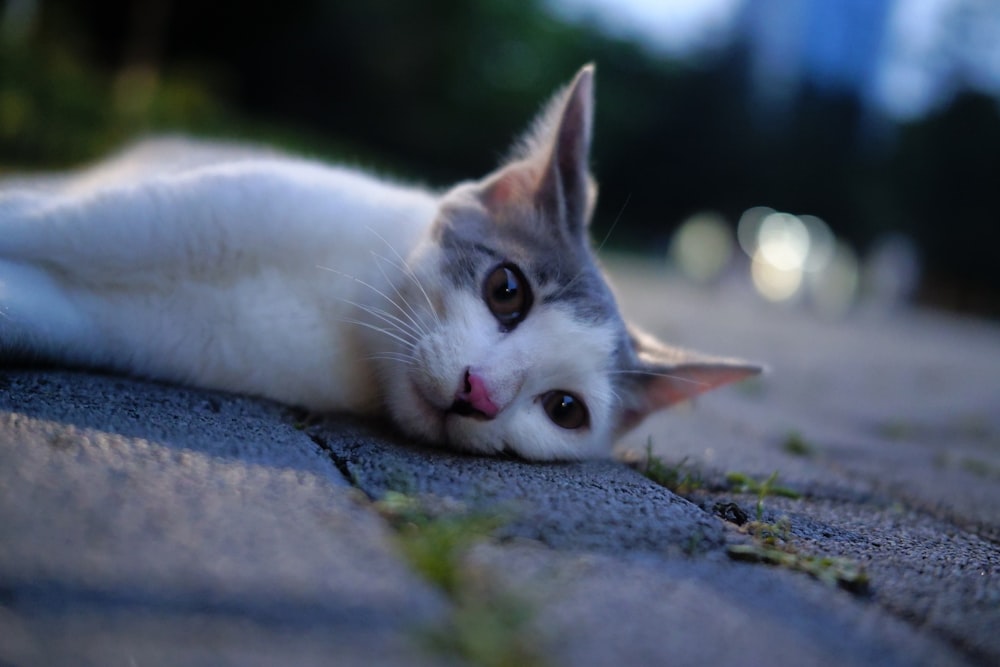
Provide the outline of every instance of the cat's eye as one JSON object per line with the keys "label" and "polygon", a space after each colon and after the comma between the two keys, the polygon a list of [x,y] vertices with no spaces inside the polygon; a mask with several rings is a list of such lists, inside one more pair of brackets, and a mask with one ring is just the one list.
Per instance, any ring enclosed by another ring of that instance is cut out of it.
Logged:
{"label": "cat's eye", "polygon": [[543,408],[553,423],[565,429],[573,430],[585,427],[589,424],[589,414],[583,401],[573,394],[560,390],[555,390],[544,394],[541,398]]}
{"label": "cat's eye", "polygon": [[511,330],[524,320],[532,304],[533,297],[528,283],[523,274],[514,264],[504,263],[493,269],[486,278],[483,285],[483,298],[490,311],[505,330]]}

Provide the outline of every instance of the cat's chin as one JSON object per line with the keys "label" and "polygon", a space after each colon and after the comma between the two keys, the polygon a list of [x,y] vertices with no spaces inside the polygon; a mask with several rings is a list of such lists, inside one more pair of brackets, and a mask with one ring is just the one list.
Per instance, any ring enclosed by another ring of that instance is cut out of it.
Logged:
{"label": "cat's chin", "polygon": [[409,383],[405,395],[405,399],[396,406],[395,415],[396,421],[411,435],[430,444],[435,444],[446,440],[446,428],[447,408],[443,409],[435,405],[423,395],[413,383]]}
{"label": "cat's chin", "polygon": [[470,453],[489,455],[507,451],[516,456],[523,456],[519,451],[502,445],[498,447],[492,446],[489,438],[478,432],[486,420],[474,414],[464,414],[450,406],[443,408],[436,405],[421,392],[415,383],[410,382],[406,388],[404,401],[396,401],[395,419],[407,434],[433,447],[464,451]]}
{"label": "cat's chin", "polygon": [[[451,409],[441,409],[435,406],[418,392],[413,392],[412,397],[412,405],[405,420],[409,434],[431,446],[481,454],[495,454],[504,450],[487,445],[488,439],[477,436],[475,432],[481,423],[488,420],[473,414],[464,414]],[[508,447],[512,454],[521,455]]]}

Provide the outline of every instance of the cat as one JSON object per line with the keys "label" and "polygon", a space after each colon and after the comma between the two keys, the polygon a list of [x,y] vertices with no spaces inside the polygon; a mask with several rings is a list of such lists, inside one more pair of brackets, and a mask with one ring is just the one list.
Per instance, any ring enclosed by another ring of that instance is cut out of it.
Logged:
{"label": "cat", "polygon": [[442,193],[391,183],[348,168],[330,166],[263,149],[174,138],[149,139],[94,167],[66,175],[12,180],[0,186],[0,359],[38,358],[267,398],[315,411],[386,417],[403,433],[425,443],[485,454],[506,452],[526,459],[579,459],[609,455],[614,441],[651,412],[761,371],[756,365],[671,348],[625,324],[587,238],[597,190],[588,166],[593,110],[593,65],[587,65],[549,102],[502,166],[482,179],[460,183]]}

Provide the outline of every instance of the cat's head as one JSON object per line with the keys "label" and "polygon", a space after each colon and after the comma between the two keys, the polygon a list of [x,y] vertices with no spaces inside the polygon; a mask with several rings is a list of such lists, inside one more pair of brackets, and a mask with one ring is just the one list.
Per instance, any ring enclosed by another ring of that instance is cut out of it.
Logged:
{"label": "cat's head", "polygon": [[517,147],[510,161],[480,181],[460,184],[444,196],[430,237],[406,260],[409,278],[402,288],[410,312],[399,314],[412,335],[400,336],[399,346],[383,357],[382,380],[387,406],[398,427],[426,441],[483,453],[509,452],[531,459],[574,459],[607,455],[616,438],[652,412],[705,391],[759,372],[759,368],[730,360],[708,358],[665,346],[627,326],[590,249],[587,230],[595,199],[595,188],[587,166],[591,131],[593,68],[588,65],[555,97]]}

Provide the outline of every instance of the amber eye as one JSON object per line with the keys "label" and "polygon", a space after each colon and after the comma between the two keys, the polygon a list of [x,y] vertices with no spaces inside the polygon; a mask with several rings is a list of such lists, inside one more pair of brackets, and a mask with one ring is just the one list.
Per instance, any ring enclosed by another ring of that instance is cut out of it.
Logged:
{"label": "amber eye", "polygon": [[512,264],[501,264],[492,270],[488,275],[483,286],[483,297],[488,308],[504,329],[510,330],[517,326],[527,315],[532,303],[532,295],[527,282],[520,270]]}
{"label": "amber eye", "polygon": [[587,426],[589,422],[588,410],[582,400],[570,393],[560,390],[549,392],[542,396],[542,403],[546,413],[555,424],[563,428],[572,430]]}

